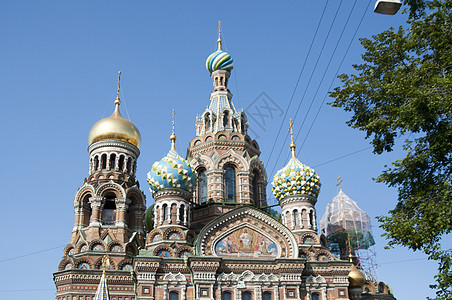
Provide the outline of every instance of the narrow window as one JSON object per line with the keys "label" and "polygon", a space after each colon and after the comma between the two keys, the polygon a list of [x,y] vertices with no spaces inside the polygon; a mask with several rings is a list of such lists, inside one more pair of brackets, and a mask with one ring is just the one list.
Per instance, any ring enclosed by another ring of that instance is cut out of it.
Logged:
{"label": "narrow window", "polygon": [[227,111],[226,111],[223,116],[223,127],[226,127],[224,128],[228,127],[229,123],[229,115]]}
{"label": "narrow window", "polygon": [[315,220],[314,219],[314,215],[313,210],[310,210],[309,214],[310,224],[312,228],[314,225]]}
{"label": "narrow window", "polygon": [[210,128],[210,116],[211,115],[207,114],[205,116],[205,129],[207,132]]}
{"label": "narrow window", "polygon": [[225,291],[227,292],[223,292],[222,295],[222,300],[230,300],[232,299],[231,292]]}
{"label": "narrow window", "polygon": [[236,178],[235,169],[232,167],[226,167],[224,174],[225,197],[225,201],[228,202],[236,202]]}
{"label": "narrow window", "polygon": [[312,295],[311,299],[314,300],[319,300],[319,294],[316,293],[312,294]]}
{"label": "narrow window", "polygon": [[163,210],[163,221],[164,221],[166,220],[168,215],[166,214],[168,213],[167,210],[167,204],[164,204],[162,208]]}
{"label": "narrow window", "polygon": [[101,159],[101,161],[102,169],[106,169],[107,160],[107,156],[106,154],[102,154]]}
{"label": "narrow window", "polygon": [[114,154],[113,153],[110,157],[110,169],[113,170],[115,169],[116,155]]}
{"label": "narrow window", "polygon": [[207,178],[206,171],[207,170],[203,169],[199,172],[199,176],[198,185],[199,203],[202,204],[207,203]]}
{"label": "narrow window", "polygon": [[299,226],[299,219],[298,210],[294,210],[293,214],[294,222],[294,226]]}
{"label": "narrow window", "polygon": [[105,198],[105,202],[102,213],[102,224],[105,225],[115,225],[116,215],[115,194],[107,194]]}
{"label": "narrow window", "polygon": [[123,171],[124,165],[124,157],[122,154],[119,158],[118,165],[119,171]]}
{"label": "narrow window", "polygon": [[133,159],[129,157],[127,160],[127,171],[130,175],[131,172],[132,160]]}
{"label": "narrow window", "polygon": [[183,205],[181,205],[179,209],[179,222],[182,223],[184,222],[185,212],[185,206]]}
{"label": "narrow window", "polygon": [[252,295],[251,292],[247,291],[245,292],[243,292],[242,295],[242,300],[250,300],[252,299]]}
{"label": "narrow window", "polygon": [[99,160],[98,156],[95,156],[94,161],[94,171],[98,170],[99,166]]}

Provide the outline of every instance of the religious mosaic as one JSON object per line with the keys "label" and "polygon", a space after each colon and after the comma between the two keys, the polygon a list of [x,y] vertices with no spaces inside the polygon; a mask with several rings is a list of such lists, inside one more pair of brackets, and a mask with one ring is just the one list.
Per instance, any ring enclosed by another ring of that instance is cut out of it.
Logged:
{"label": "religious mosaic", "polygon": [[229,234],[220,240],[215,245],[215,254],[218,256],[227,256],[250,257],[278,257],[278,250],[276,244],[268,238],[252,229],[245,227]]}

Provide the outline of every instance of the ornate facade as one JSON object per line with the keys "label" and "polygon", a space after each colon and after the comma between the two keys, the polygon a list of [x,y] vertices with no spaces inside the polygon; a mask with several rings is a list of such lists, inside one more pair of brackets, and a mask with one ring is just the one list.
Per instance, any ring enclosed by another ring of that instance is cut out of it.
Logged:
{"label": "ornate facade", "polygon": [[[281,221],[270,214],[266,199],[267,174],[259,158],[260,152],[258,143],[247,135],[248,125],[245,113],[234,107],[228,85],[233,65],[232,57],[221,49],[221,39],[219,34],[218,49],[208,57],[206,65],[213,81],[214,88],[210,97],[210,105],[195,121],[195,136],[188,145],[186,160],[176,151],[174,127],[170,139],[171,143],[168,155],[154,164],[147,177],[155,202],[145,214],[145,198],[135,177],[136,163],[139,155],[140,135],[138,129],[130,122],[122,118],[119,112],[120,100],[117,96],[113,115],[96,123],[91,130],[89,137],[89,176],[74,197],[75,220],[71,240],[67,246],[54,278],[57,289],[56,300],[93,300],[102,275],[102,259],[106,254],[110,261],[104,277],[108,283],[109,298],[117,300],[154,299],[313,299],[373,299],[379,293],[363,293],[364,278],[359,270],[353,270],[352,263],[333,256],[329,251],[326,237],[318,234],[315,205],[321,184],[319,177],[314,170],[302,164],[295,156],[295,143],[291,142],[292,158],[273,178],[273,192],[281,207]],[[393,299],[386,290],[385,297]]]}

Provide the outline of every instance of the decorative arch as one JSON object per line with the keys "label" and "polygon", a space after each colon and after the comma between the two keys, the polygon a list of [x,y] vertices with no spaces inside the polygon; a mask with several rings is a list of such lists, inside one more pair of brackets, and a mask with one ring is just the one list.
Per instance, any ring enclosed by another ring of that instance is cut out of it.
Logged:
{"label": "decorative arch", "polygon": [[237,167],[237,171],[248,171],[249,169],[247,161],[241,156],[237,154],[234,150],[230,149],[228,151],[219,156],[216,162],[216,167],[215,165],[214,169],[223,169],[226,164],[231,164],[236,166]]}
{"label": "decorative arch", "polygon": [[171,247],[165,245],[161,245],[157,247],[156,247],[153,252],[153,255],[156,256],[170,258],[168,257],[174,258],[175,256],[174,252]]}
{"label": "decorative arch", "polygon": [[[163,233],[161,229],[153,229],[148,235],[146,239],[146,244],[159,241],[163,239]],[[153,240],[156,238],[157,235],[157,240]],[[161,237],[158,237],[159,236]]]}
{"label": "decorative arch", "polygon": [[76,254],[75,253],[75,245],[73,244],[68,244],[64,249],[64,255],[68,256]]}
{"label": "decorative arch", "polygon": [[78,190],[74,198],[74,202],[78,202],[78,206],[81,207],[82,207],[82,202],[84,198],[88,195],[92,196],[91,197],[95,195],[95,189],[93,185],[86,183]]}
{"label": "decorative arch", "polygon": [[207,169],[205,170],[210,170],[214,169],[214,163],[210,157],[203,154],[199,154],[193,159],[189,162],[193,169],[195,169],[195,170],[201,167],[205,167]]}
{"label": "decorative arch", "polygon": [[193,248],[188,246],[182,246],[178,248],[177,249],[175,255],[177,257],[184,258],[182,257],[190,256],[194,254]]}
{"label": "decorative arch", "polygon": [[[99,239],[94,239],[96,240],[92,240],[89,244],[89,250],[92,251],[98,251],[103,252],[107,250],[106,245],[104,241]],[[101,246],[102,248],[98,247]]]}
{"label": "decorative arch", "polygon": [[101,185],[97,188],[96,195],[98,196],[102,196],[102,197],[108,192],[113,192],[117,198],[125,197],[126,193],[123,187],[122,187],[118,184],[110,180],[110,181]]}
{"label": "decorative arch", "polygon": [[74,265],[75,265],[75,268],[80,269],[86,269],[86,267],[84,266],[81,265],[86,263],[88,267],[87,269],[93,269],[94,265],[92,261],[88,257],[84,257],[84,258],[77,259]]}
{"label": "decorative arch", "polygon": [[111,241],[107,246],[108,251],[113,252],[124,252],[124,248],[119,241]]}
{"label": "decorative arch", "polygon": [[85,252],[89,250],[89,247],[87,242],[79,242],[81,243],[77,244],[76,249],[76,254],[79,253]]}
{"label": "decorative arch", "polygon": [[322,249],[318,251],[317,251],[315,255],[316,260],[319,261],[329,261],[333,260],[333,256],[332,255],[329,251]]}
{"label": "decorative arch", "polygon": [[[313,244],[317,245],[321,243],[320,242],[318,235],[313,233],[307,232],[301,235],[300,236],[300,243],[304,244],[315,245]],[[313,242],[312,243],[308,242],[305,242],[306,239],[310,239],[309,238],[313,240]]]}
{"label": "decorative arch", "polygon": [[130,259],[125,259],[121,261],[118,264],[118,268],[116,269],[121,270],[127,265],[133,266],[132,265],[132,260]]}
{"label": "decorative arch", "polygon": [[[166,229],[163,236],[163,239],[168,240],[185,240],[185,235],[183,231],[180,228],[176,227],[171,227],[167,229]],[[171,237],[175,234],[179,236],[179,238],[173,238]]]}
{"label": "decorative arch", "polygon": [[[240,207],[218,217],[207,224],[199,233],[195,251],[196,255],[228,256],[227,250],[232,255],[234,251],[244,253],[249,256],[254,256],[254,250],[262,254],[261,256],[294,258],[298,258],[298,247],[296,238],[289,229],[266,214],[252,207]],[[229,240],[233,245],[228,245]],[[273,248],[277,250],[275,255]],[[265,243],[260,244],[263,240]],[[248,235],[247,234],[251,235],[251,239]]]}
{"label": "decorative arch", "polygon": [[61,262],[60,262],[58,266],[58,270],[60,271],[68,269],[70,269],[74,268],[74,259],[73,259],[69,257],[64,257]]}

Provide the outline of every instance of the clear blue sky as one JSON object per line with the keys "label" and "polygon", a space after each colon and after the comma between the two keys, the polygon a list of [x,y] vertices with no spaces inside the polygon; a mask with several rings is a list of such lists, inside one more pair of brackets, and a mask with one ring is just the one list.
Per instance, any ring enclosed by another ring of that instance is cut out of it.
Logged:
{"label": "clear blue sky", "polygon": [[[56,270],[71,233],[74,218],[73,197],[88,173],[87,137],[90,127],[98,120],[111,114],[116,91],[117,70],[122,71],[122,113],[140,127],[142,143],[137,176],[146,195],[148,206],[154,202],[144,179],[153,162],[164,156],[170,148],[169,137],[171,130],[171,109],[176,109],[177,150],[184,157],[188,143],[195,135],[194,120],[209,103],[211,80],[204,66],[206,57],[216,49],[217,21],[222,20],[224,46],[236,63],[229,83],[236,108],[247,108],[251,136],[259,142],[269,179],[285,164],[289,150],[288,142],[283,145],[287,130],[289,117],[295,118],[294,131],[301,134],[296,143],[299,149],[307,137],[298,159],[317,170],[323,184],[316,207],[319,222],[327,204],[337,193],[336,181],[338,176],[343,177],[343,189],[373,220],[379,279],[389,284],[398,299],[421,299],[434,294],[427,286],[432,284],[437,265],[420,254],[399,248],[387,250],[375,217],[386,214],[396,203],[396,191],[372,180],[392,161],[403,156],[400,151],[375,157],[369,149],[341,159],[335,159],[369,146],[363,134],[346,126],[349,114],[324,104],[308,136],[307,133],[333,79],[350,41],[352,45],[339,72],[352,72],[351,64],[360,62],[362,50],[357,38],[371,35],[404,23],[404,15],[386,16],[373,14],[373,0],[355,38],[351,40],[369,1],[358,1],[332,60],[328,63],[354,1],[330,1],[284,124],[281,137],[276,137],[284,114],[277,111],[263,122],[251,116],[264,91],[285,113],[326,1],[313,1],[127,1],[3,1],[0,5],[0,85],[2,93],[2,116],[0,120],[4,139],[0,152],[1,161],[0,262],[0,298],[29,299],[52,299],[55,293],[52,275]],[[338,15],[319,61],[315,64],[336,11]],[[295,112],[302,98],[301,109],[296,116]],[[271,157],[270,152],[276,140],[276,145]],[[30,255],[51,248],[55,249]]]}

